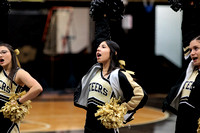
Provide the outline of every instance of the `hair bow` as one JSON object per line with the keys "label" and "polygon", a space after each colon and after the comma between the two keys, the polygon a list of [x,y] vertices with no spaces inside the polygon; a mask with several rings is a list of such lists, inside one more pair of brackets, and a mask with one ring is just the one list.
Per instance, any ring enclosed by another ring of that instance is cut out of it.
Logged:
{"label": "hair bow", "polygon": [[20,52],[18,49],[15,49],[14,51],[16,55],[16,58],[17,64],[20,68],[21,66],[19,60],[17,56],[18,54],[19,56]]}

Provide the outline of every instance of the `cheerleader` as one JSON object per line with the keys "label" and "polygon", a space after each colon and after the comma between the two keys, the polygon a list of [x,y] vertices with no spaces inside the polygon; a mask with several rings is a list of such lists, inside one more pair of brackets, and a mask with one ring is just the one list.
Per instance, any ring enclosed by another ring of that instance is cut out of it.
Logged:
{"label": "cheerleader", "polygon": [[110,40],[105,41],[101,42],[97,49],[96,53],[97,63],[93,65],[87,73],[82,79],[80,84],[77,88],[75,92],[74,98],[74,102],[75,106],[81,107],[87,110],[85,128],[83,133],[116,133],[117,129],[110,128],[110,129],[106,128],[97,117],[94,116],[97,111],[99,105],[101,106],[106,104],[110,102],[111,98],[121,99],[121,104],[125,106],[128,111],[124,120],[125,123],[130,121],[133,117],[134,113],[145,105],[147,100],[147,96],[145,92],[139,84],[135,82],[130,74],[124,69],[120,69],[119,56],[120,48],[118,44]]}
{"label": "cheerleader", "polygon": [[186,71],[185,71],[177,82],[171,89],[168,95],[164,101],[163,104],[163,111],[164,111],[168,110],[177,115],[176,125],[175,129],[175,133],[197,133],[198,124],[198,120],[200,116],[200,96],[199,98],[200,92],[200,73],[199,75],[200,67],[200,36],[198,36],[191,40],[191,41],[189,45],[190,58],[192,59],[189,64]]}
{"label": "cheerleader", "polygon": [[[17,56],[19,53],[19,51],[13,49],[11,45],[4,43],[0,43],[0,70],[1,68],[0,75],[0,105],[1,109],[5,104],[5,103],[9,102],[9,98],[17,93],[19,93],[22,91],[24,86],[27,86],[29,89],[26,94],[12,103],[13,104],[23,105],[26,101],[33,99],[39,95],[43,90],[42,86],[26,71],[24,69],[20,68],[20,65]],[[19,122],[14,122],[9,119],[4,117],[3,112],[0,112],[0,132],[5,133],[19,133],[20,131]]]}

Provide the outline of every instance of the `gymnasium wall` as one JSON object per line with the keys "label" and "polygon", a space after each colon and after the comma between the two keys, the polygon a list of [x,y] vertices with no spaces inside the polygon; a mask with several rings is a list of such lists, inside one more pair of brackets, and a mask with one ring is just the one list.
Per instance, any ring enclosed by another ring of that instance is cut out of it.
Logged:
{"label": "gymnasium wall", "polygon": [[[44,53],[45,41],[42,39],[48,15],[48,11],[54,6],[62,6],[83,7],[89,9],[90,3],[86,2],[80,3],[37,3],[31,6],[30,3],[24,3],[21,5],[18,3],[12,3],[12,10],[8,16],[8,42],[22,51],[21,60],[22,67],[28,71],[41,83],[45,90],[64,90],[74,88],[77,86],[81,79],[81,78],[95,61],[94,51],[92,48],[92,44],[94,33],[94,23],[91,19],[88,21],[89,25],[88,41],[87,47],[83,48],[79,52],[73,53],[66,52],[66,53],[50,55]],[[138,3],[129,3],[126,7],[125,14],[129,14],[132,15],[132,29],[126,30],[122,28],[122,22],[111,22],[111,32],[112,40],[116,41],[121,46],[121,56],[126,62],[126,68],[129,70],[135,71],[136,75],[134,76],[139,84],[141,84],[148,93],[166,93],[175,82],[180,72],[180,68],[179,68],[163,56],[155,56],[155,9],[154,7],[150,10],[144,7],[144,3],[136,2]],[[84,27],[83,22],[78,21],[79,28]]]}

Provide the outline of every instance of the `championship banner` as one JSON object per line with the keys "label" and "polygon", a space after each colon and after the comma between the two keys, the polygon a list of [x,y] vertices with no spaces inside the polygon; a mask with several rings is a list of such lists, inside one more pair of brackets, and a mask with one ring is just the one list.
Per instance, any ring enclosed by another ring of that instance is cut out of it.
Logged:
{"label": "championship banner", "polygon": [[63,7],[53,7],[53,8],[49,10],[49,12],[46,23],[43,35],[43,41],[45,42],[44,53],[45,54],[53,56],[58,54],[77,53],[81,52],[81,51],[90,47],[90,30],[89,32],[90,27],[89,20],[90,20],[89,15],[89,8],[85,8]]}

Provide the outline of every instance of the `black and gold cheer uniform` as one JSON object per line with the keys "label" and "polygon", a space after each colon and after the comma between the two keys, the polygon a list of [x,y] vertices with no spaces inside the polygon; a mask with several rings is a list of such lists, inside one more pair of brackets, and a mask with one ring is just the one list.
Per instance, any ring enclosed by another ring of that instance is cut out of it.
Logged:
{"label": "black and gold cheer uniform", "polygon": [[89,84],[89,88],[88,105],[87,114],[86,118],[86,122],[85,126],[86,130],[89,130],[86,132],[90,132],[90,129],[92,132],[96,131],[94,132],[110,133],[114,133],[114,130],[112,129],[110,130],[105,128],[101,123],[94,115],[97,111],[98,109],[97,105],[104,105],[104,104],[109,102],[114,93],[111,87],[109,80],[103,77],[102,72],[100,69],[94,77]]}
{"label": "black and gold cheer uniform", "polygon": [[110,73],[110,74],[107,79],[103,77],[101,67],[99,63],[98,63],[94,65],[82,79],[80,84],[76,89],[74,95],[74,102],[75,106],[81,107],[87,110],[86,122],[85,127],[85,133],[114,133],[114,129],[107,129],[96,119],[98,118],[93,115],[97,112],[98,108],[97,105],[104,105],[105,103],[110,101],[111,97],[120,98],[121,98],[122,102],[127,106],[128,111],[127,115],[131,117],[126,117],[125,121],[130,119],[135,112],[140,108],[142,108],[145,104],[148,98],[145,92],[140,85],[137,84],[133,79],[130,74],[129,74],[125,71],[120,69],[116,69]]}
{"label": "black and gold cheer uniform", "polygon": [[[3,69],[0,73],[0,107],[2,107],[6,104],[5,103],[9,101],[9,97],[18,92],[20,92],[22,87],[18,85],[13,81],[11,81],[8,77],[8,76],[4,70]],[[0,112],[0,133],[17,133],[21,132],[19,130],[19,123],[15,123],[11,121],[9,120],[11,119],[5,118],[4,117],[2,112]]]}
{"label": "black and gold cheer uniform", "polygon": [[199,98],[200,92],[200,76],[198,68],[197,68],[193,65],[193,61],[191,61],[188,66],[187,70],[185,71],[177,82],[171,89],[169,93],[163,103],[163,111],[168,110],[177,115],[177,117],[175,129],[175,133],[195,133],[197,132],[198,124],[198,120],[200,116],[200,96]]}

